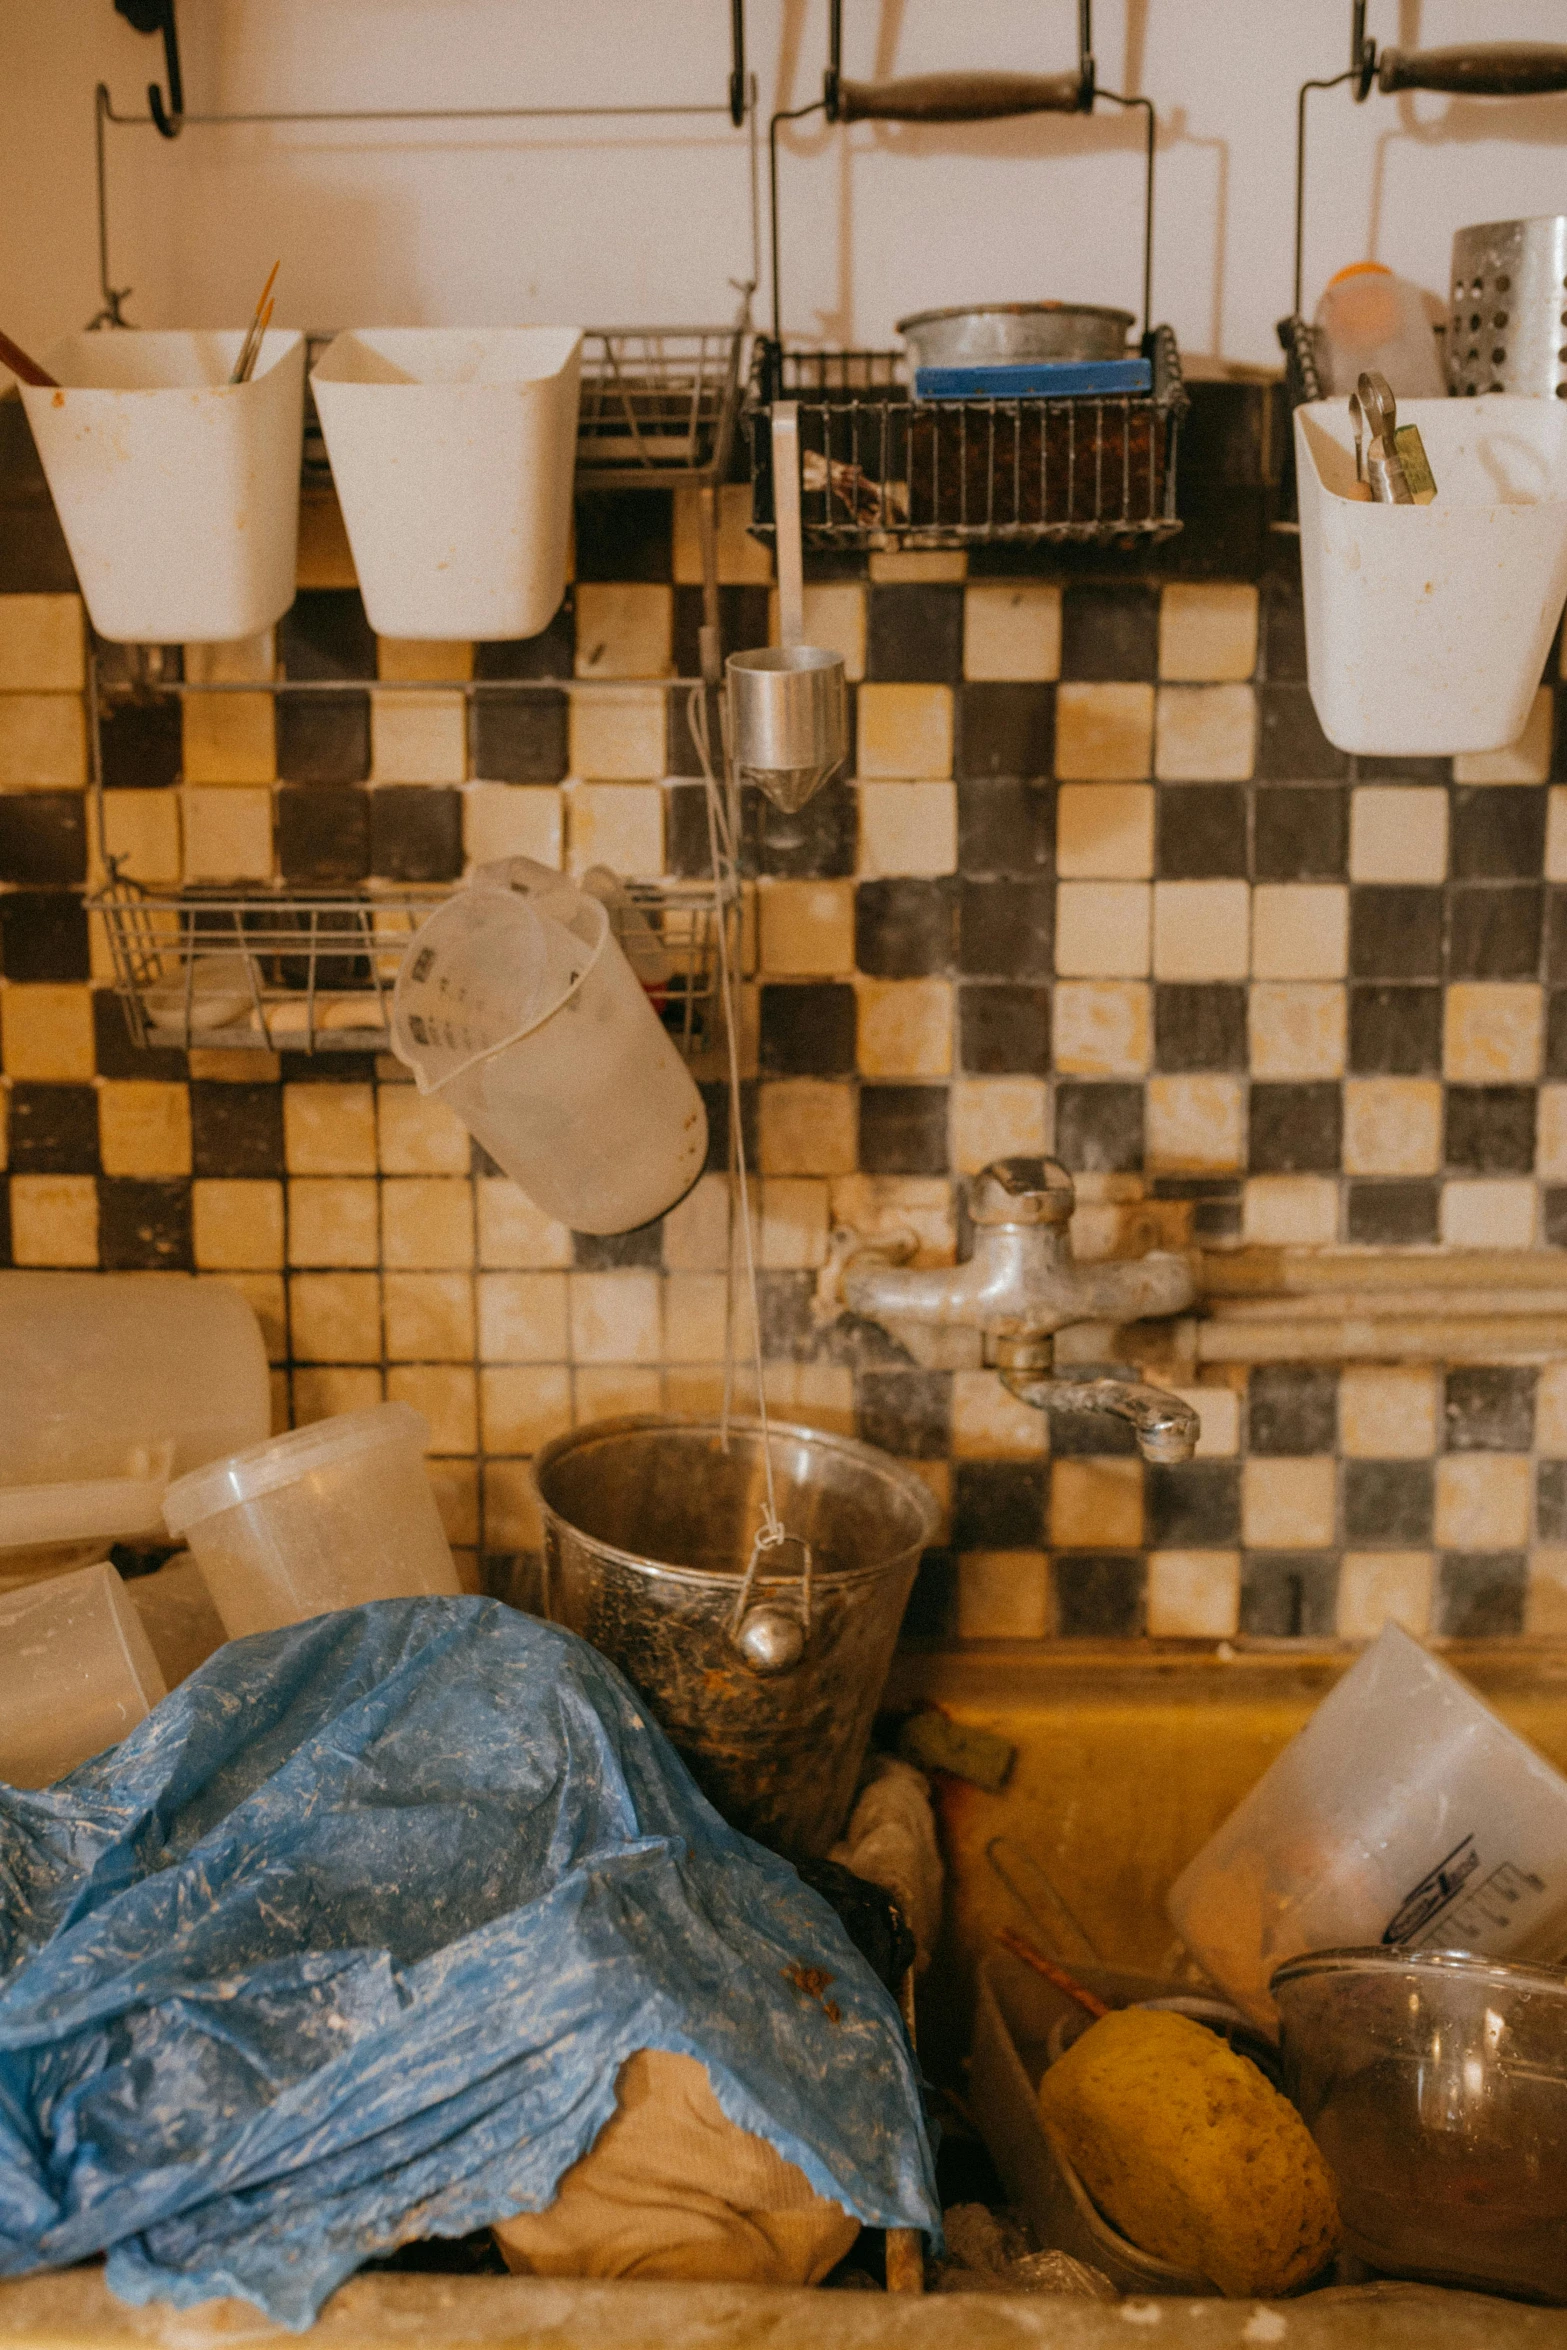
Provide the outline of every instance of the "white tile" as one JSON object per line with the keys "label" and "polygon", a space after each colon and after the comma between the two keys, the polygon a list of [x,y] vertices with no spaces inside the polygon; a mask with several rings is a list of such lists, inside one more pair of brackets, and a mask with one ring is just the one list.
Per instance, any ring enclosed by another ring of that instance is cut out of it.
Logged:
{"label": "white tile", "polygon": [[1350,876],[1357,882],[1436,884],[1446,879],[1448,854],[1448,793],[1439,786],[1364,786],[1353,791],[1351,807]]}

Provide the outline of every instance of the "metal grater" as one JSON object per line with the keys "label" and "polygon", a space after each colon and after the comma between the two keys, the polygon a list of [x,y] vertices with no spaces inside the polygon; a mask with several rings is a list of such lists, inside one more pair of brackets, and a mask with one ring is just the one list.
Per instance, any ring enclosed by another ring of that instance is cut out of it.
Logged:
{"label": "metal grater", "polygon": [[1456,232],[1453,242],[1447,364],[1451,392],[1468,395],[1495,391],[1567,399],[1567,214],[1468,226]]}

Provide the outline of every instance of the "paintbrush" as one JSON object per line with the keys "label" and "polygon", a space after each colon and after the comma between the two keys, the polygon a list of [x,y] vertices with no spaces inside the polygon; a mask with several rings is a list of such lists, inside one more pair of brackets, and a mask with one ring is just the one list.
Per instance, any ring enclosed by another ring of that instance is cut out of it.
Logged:
{"label": "paintbrush", "polygon": [[233,385],[243,384],[249,381],[259,354],[261,342],[272,314],[272,289],[280,268],[280,260],[275,262],[258,299],[252,320],[228,381]]}
{"label": "paintbrush", "polygon": [[21,381],[36,387],[57,388],[57,381],[25,352],[5,335],[0,332],[0,362],[7,366]]}

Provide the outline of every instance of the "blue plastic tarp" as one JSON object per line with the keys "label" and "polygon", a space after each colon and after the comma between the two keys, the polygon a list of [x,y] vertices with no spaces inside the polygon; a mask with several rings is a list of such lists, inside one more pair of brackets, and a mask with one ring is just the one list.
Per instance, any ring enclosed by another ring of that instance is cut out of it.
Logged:
{"label": "blue plastic tarp", "polygon": [[37,1793],[0,1787],[0,2274],[64,2265],[107,2250],[110,2287],[130,2302],[240,2295],[295,2328],[364,2260],[412,2237],[462,2234],[518,2211],[542,2209],[614,2110],[618,2066],[642,2046],[687,2053],[704,2063],[723,2111],[800,2167],[816,2189],[873,2226],[941,2227],[915,2069],[895,2007],[828,1908],[786,1864],[719,1820],[617,1669],[577,1638],[490,1600],[387,1601],[226,1645],[114,1749]]}

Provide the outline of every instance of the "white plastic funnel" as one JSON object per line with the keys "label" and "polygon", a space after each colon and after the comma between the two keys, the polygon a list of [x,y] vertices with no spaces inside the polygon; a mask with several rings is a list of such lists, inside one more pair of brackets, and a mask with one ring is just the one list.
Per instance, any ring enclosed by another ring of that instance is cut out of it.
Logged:
{"label": "white plastic funnel", "polygon": [[1401,401],[1398,421],[1418,426],[1438,490],[1429,506],[1394,506],[1357,501],[1353,429],[1345,401],[1303,404],[1294,417],[1309,688],[1324,733],[1341,750],[1379,756],[1438,756],[1503,748],[1523,732],[1567,591],[1567,409],[1544,400],[1499,394],[1480,398]]}

